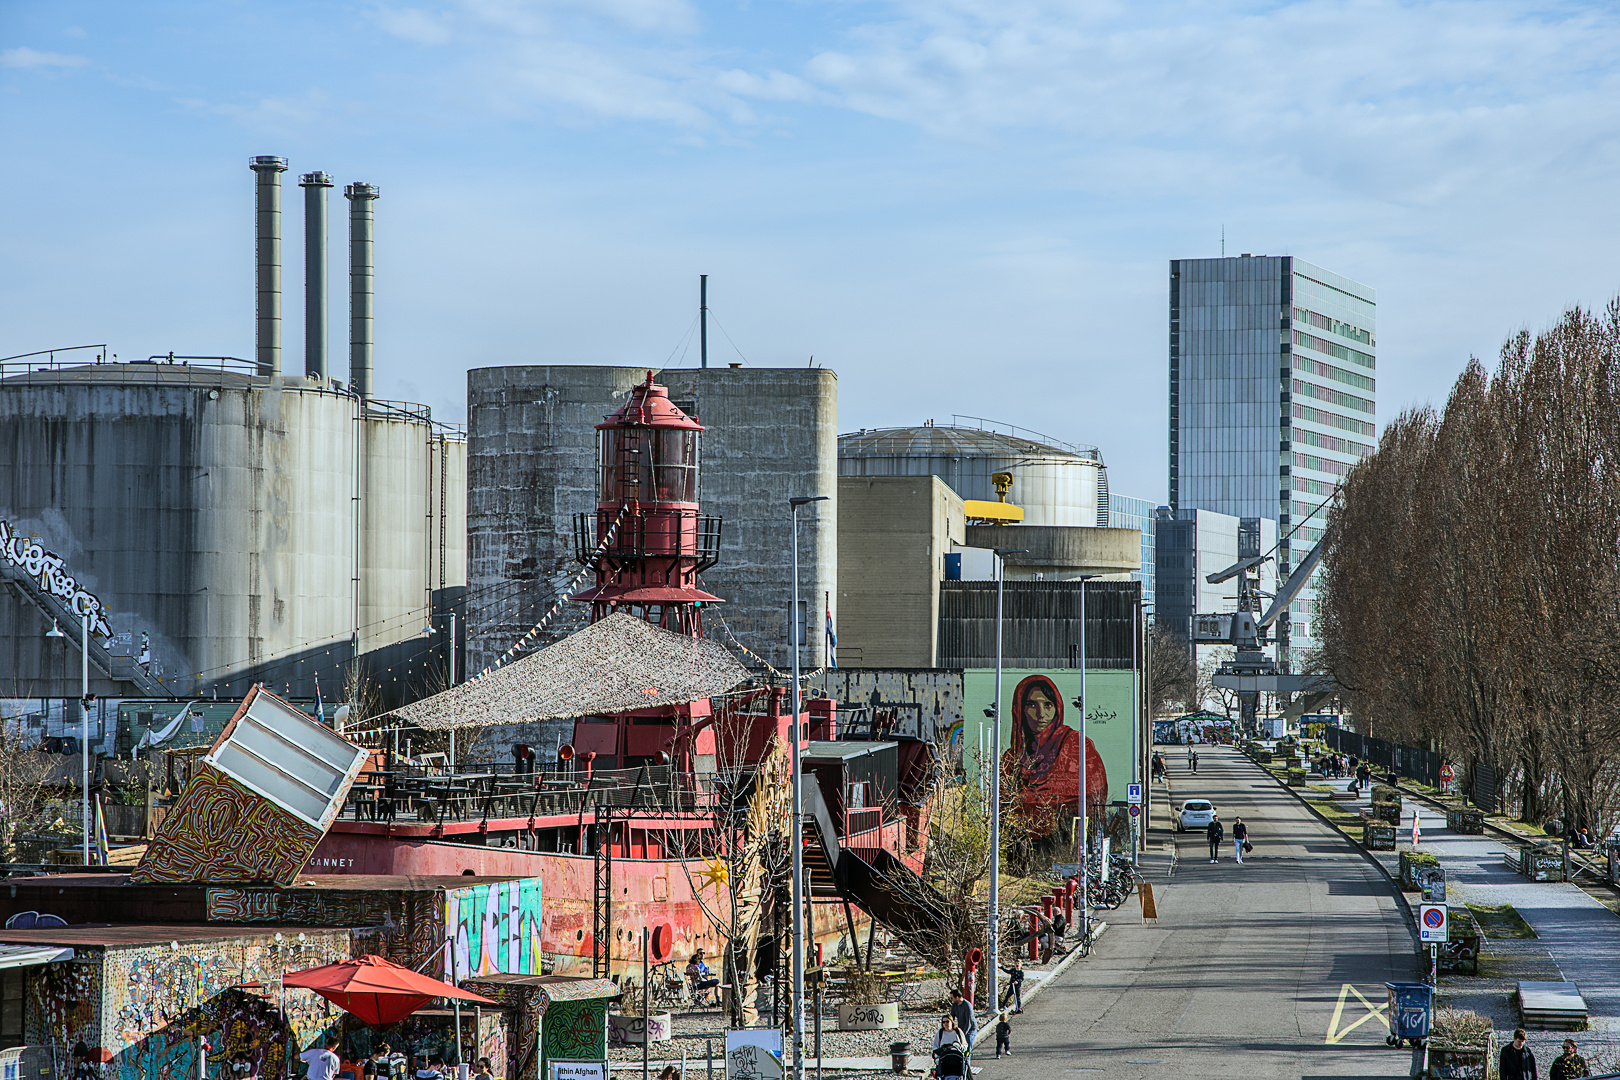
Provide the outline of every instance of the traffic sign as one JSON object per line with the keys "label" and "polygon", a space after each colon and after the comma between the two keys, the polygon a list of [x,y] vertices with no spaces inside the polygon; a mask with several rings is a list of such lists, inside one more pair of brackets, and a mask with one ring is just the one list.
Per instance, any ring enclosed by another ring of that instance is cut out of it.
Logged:
{"label": "traffic sign", "polygon": [[1140,815],[1141,809],[1140,805],[1131,805],[1129,808],[1130,815],[1134,818]]}
{"label": "traffic sign", "polygon": [[1449,783],[1455,778],[1455,770],[1453,764],[1447,763],[1442,765],[1440,772],[1440,778],[1443,783]]}
{"label": "traffic sign", "polygon": [[1128,785],[1128,792],[1127,803],[1138,804],[1142,802],[1142,785],[1138,783],[1133,783]]}
{"label": "traffic sign", "polygon": [[1442,943],[1448,940],[1448,910],[1445,904],[1420,904],[1418,925],[1422,942]]}

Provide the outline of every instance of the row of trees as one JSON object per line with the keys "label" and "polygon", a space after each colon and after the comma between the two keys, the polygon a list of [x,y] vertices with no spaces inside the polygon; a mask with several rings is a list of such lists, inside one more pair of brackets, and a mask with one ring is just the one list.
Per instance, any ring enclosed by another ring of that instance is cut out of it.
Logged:
{"label": "row of trees", "polygon": [[1361,731],[1413,745],[1432,745],[1495,785],[1527,822],[1551,820],[1608,832],[1620,807],[1620,389],[1620,305],[1619,301],[1600,313],[1575,308],[1544,334],[1522,332],[1505,343],[1495,375],[1473,360],[1457,381],[1442,413],[1426,407],[1406,412],[1386,428],[1376,452],[1350,473],[1332,515],[1316,621],[1323,648],[1321,662],[1339,678]]}

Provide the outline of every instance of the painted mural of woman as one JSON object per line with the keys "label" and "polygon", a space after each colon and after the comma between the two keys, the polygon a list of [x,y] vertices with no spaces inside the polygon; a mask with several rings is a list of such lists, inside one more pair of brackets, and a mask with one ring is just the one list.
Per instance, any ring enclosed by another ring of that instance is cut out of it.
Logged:
{"label": "painted mural of woman", "polygon": [[[1079,751],[1080,733],[1063,722],[1064,702],[1053,681],[1045,675],[1029,675],[1018,683],[1012,698],[1014,720],[1011,747],[1002,758],[1004,770],[1016,767],[1021,781],[1023,806],[1030,811],[1063,806],[1075,809],[1080,777]],[[1088,815],[1102,815],[1107,805],[1108,784],[1104,762],[1089,736],[1085,741]]]}

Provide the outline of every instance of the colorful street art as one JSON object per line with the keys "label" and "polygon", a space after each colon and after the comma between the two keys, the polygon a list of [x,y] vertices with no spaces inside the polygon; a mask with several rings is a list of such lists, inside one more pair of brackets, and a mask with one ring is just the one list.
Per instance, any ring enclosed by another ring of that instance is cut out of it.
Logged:
{"label": "colorful street art", "polygon": [[231,779],[206,763],[200,768],[162,824],[131,879],[135,884],[210,882],[292,882],[321,839],[323,832]]}
{"label": "colorful street art", "polygon": [[72,962],[45,966],[27,977],[26,1039],[37,1045],[71,1046],[81,1041],[104,1052],[108,1059],[104,1075],[115,1080],[145,1080],[149,1077],[195,1075],[197,1047],[205,1040],[215,1062],[241,1054],[260,1064],[263,1077],[284,1075],[287,1050],[305,1048],[338,1020],[336,1007],[308,991],[279,989],[283,973],[330,962],[372,949],[374,932],[335,929],[305,931],[301,937],[269,934],[178,946],[172,943],[84,951]]}
{"label": "colorful street art", "polygon": [[607,999],[555,1001],[546,1008],[542,1018],[542,1061],[563,1060],[603,1060],[606,1056]]}
{"label": "colorful street art", "polygon": [[375,951],[393,961],[415,969],[442,949],[444,940],[444,891],[440,889],[396,890],[357,889],[353,890],[224,887],[208,889],[206,896],[208,922],[245,924],[260,923],[287,925],[378,928],[380,946]]}
{"label": "colorful street art", "polygon": [[446,890],[443,949],[443,969],[457,980],[496,973],[519,974],[539,974],[541,970],[541,879],[532,878]]}
{"label": "colorful street art", "polygon": [[[1004,669],[1002,676],[1003,717],[1000,745],[995,752],[1003,770],[1004,781],[1019,785],[1018,808],[1025,819],[1043,830],[1065,828],[1078,807],[1081,748],[1077,702],[1081,688],[1080,671],[1067,669],[1036,670]],[[1123,804],[1127,784],[1132,782],[1133,748],[1132,672],[1113,670],[1086,671],[1086,775],[1088,812],[1096,821],[1113,820],[1116,804]],[[987,669],[970,669],[964,673],[964,713],[967,718],[963,744],[969,776],[977,783],[979,746],[990,747],[993,722],[985,716],[994,703],[995,672]]]}

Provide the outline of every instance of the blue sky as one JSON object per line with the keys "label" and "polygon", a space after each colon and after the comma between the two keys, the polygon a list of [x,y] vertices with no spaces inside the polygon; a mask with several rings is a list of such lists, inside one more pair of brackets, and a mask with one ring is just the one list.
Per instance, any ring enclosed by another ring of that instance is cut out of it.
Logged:
{"label": "blue sky", "polygon": [[[711,274],[711,361],[775,365],[822,364],[839,372],[843,430],[976,414],[1102,447],[1117,491],[1155,500],[1165,497],[1166,260],[1218,254],[1223,224],[1229,253],[1295,254],[1378,289],[1381,418],[1443,395],[1470,354],[1490,359],[1509,332],[1548,323],[1569,303],[1601,304],[1616,292],[1620,16],[1604,5],[1477,2],[1089,3],[1006,0],[691,3],[686,0],[456,0],[414,3],[0,1],[0,355],[106,340],[124,360],[161,352],[252,356],[252,154],[287,156],[286,366],[302,369],[299,171],[378,184],[378,394],[430,403],[442,419],[463,419],[466,368],[500,363],[696,363],[695,345],[681,352],[695,314],[698,273]],[[332,351],[345,375],[345,284],[334,291]],[[333,195],[333,259],[341,266],[343,198]]]}

